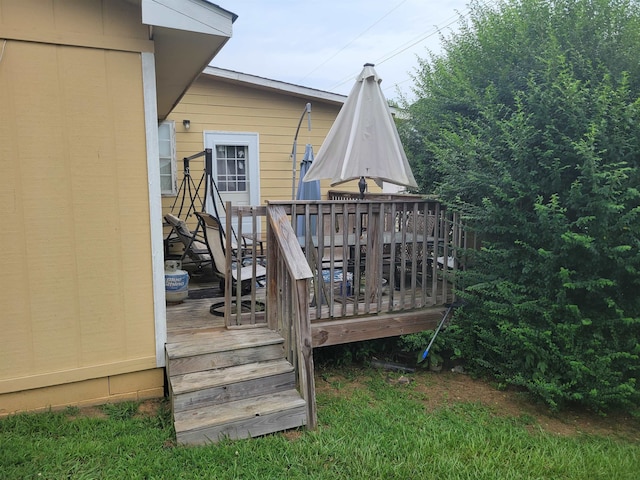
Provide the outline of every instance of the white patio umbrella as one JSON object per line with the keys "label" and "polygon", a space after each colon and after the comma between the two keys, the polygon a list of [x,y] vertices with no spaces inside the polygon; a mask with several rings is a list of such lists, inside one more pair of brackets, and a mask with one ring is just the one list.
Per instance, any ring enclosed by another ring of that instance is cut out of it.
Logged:
{"label": "white patio umbrella", "polygon": [[333,186],[355,179],[361,179],[361,193],[366,187],[364,178],[373,178],[380,187],[383,181],[402,186],[418,187],[403,149],[390,109],[380,87],[381,80],[377,75],[372,64],[365,64],[363,69],[332,126],[313,163],[305,176],[303,181],[330,179]]}

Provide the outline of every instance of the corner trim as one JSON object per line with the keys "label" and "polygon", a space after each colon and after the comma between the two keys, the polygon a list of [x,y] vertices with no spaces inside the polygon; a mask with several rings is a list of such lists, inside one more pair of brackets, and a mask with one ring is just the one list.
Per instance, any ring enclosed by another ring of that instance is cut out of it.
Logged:
{"label": "corner trim", "polygon": [[164,347],[167,337],[164,274],[164,259],[162,225],[162,212],[159,157],[155,66],[154,53],[141,53],[145,120],[149,203],[150,225],[150,234],[152,261],[152,274],[156,354],[156,367],[165,367]]}

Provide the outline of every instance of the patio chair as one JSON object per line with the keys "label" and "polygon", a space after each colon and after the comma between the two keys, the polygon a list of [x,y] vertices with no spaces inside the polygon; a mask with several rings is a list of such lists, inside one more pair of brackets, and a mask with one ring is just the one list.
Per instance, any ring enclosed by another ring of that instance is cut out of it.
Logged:
{"label": "patio chair", "polygon": [[[406,235],[406,243],[398,245],[395,253],[396,279],[396,289],[400,283],[400,277],[403,275],[410,275],[413,269],[414,264],[419,279],[421,279],[421,273],[423,269],[423,262],[427,262],[427,274],[430,274],[432,266],[432,253],[435,243],[434,235],[436,222],[435,215],[427,213],[420,213],[416,214],[411,212],[401,213],[399,228],[404,228]],[[414,238],[420,239],[415,244],[416,249],[414,251]]]}
{"label": "patio chair", "polygon": [[168,212],[164,217],[167,223],[172,229],[166,241],[170,240],[174,235],[183,244],[184,250],[179,261],[183,261],[187,256],[194,263],[198,269],[211,263],[212,259],[207,245],[203,236],[198,237],[198,229],[191,231],[183,220]]}
{"label": "patio chair", "polygon": [[[214,273],[220,280],[220,286],[223,291],[227,280],[225,272],[226,270],[226,259],[225,236],[222,226],[219,219],[208,213],[202,212],[195,212],[209,252],[211,256]],[[259,261],[262,257],[256,256],[256,265],[251,264],[252,256],[239,256],[234,254],[237,250],[236,248],[232,254],[232,258],[231,279],[234,286],[240,281],[243,293],[251,291],[252,283],[263,284],[266,282],[266,268]],[[241,249],[240,254],[245,250]]]}

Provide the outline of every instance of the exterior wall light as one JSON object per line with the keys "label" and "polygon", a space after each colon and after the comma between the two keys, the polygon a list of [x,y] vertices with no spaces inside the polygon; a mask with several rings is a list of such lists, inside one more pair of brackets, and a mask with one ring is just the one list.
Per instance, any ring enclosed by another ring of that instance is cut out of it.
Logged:
{"label": "exterior wall light", "polygon": [[190,129],[190,120],[186,119],[182,122],[185,129],[188,130]]}

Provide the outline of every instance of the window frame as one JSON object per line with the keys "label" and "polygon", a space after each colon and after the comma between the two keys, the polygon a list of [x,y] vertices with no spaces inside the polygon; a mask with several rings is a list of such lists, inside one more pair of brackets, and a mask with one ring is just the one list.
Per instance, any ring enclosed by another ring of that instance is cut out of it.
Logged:
{"label": "window frame", "polygon": [[[250,193],[250,178],[246,171],[250,170],[249,144],[236,145],[217,144],[215,151],[215,160],[216,164],[214,169],[216,174],[216,182],[220,192],[231,193]],[[240,156],[238,148],[243,150],[245,156]],[[224,155],[220,156],[219,148],[224,149]],[[229,149],[233,149],[233,156],[229,156]],[[241,185],[245,186],[241,189],[237,188]],[[220,167],[221,164],[225,166],[222,170]],[[231,184],[236,188],[230,189]],[[240,164],[242,162],[242,169]]]}
{"label": "window frame", "polygon": [[[162,197],[177,196],[177,173],[176,150],[176,140],[175,121],[171,120],[162,121],[158,126],[158,142],[159,144],[158,159],[160,174],[160,187]],[[163,150],[160,146],[160,141],[166,141],[168,140],[170,144],[170,153],[171,157],[169,160],[171,172],[170,171],[171,179],[171,189],[169,190],[163,188],[162,160],[168,158],[162,156],[161,153]],[[162,138],[161,133],[161,126],[169,126],[169,138],[167,139]]]}
{"label": "window frame", "polygon": [[[260,136],[258,132],[247,132],[245,131],[237,132],[210,130],[204,130],[205,148],[210,148],[214,151],[213,168],[212,174],[217,184],[218,180],[218,174],[215,156],[215,150],[218,145],[229,146],[247,146],[247,152],[245,169],[248,169],[248,174],[246,179],[248,187],[246,191],[248,202],[246,205],[260,205],[261,193],[260,170]],[[252,231],[251,218],[249,215],[244,218],[243,232],[248,232]],[[242,192],[232,191],[219,192],[224,196],[225,194],[235,195]],[[261,225],[260,218],[258,218],[257,231],[261,231]],[[220,214],[222,221],[225,215]]]}

